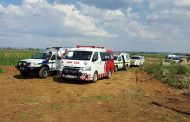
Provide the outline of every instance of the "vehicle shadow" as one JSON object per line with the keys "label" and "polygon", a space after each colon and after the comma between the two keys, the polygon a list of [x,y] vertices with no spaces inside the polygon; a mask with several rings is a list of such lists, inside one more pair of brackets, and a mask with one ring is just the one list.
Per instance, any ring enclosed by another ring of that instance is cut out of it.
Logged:
{"label": "vehicle shadow", "polygon": [[60,78],[62,77],[57,76],[53,76],[53,80],[58,83],[62,83],[65,84],[63,83],[68,84],[74,84],[83,85],[87,85],[93,82],[89,81],[76,80],[66,79],[64,79]]}
{"label": "vehicle shadow", "polygon": [[[41,79],[38,74],[39,73],[32,73],[34,74],[30,74],[26,76],[22,76],[21,74],[14,75],[13,77],[17,79]],[[52,73],[48,76],[51,77],[58,75],[55,73]]]}
{"label": "vehicle shadow", "polygon": [[131,68],[137,67],[138,68],[142,66],[134,65],[130,65],[130,69]]}
{"label": "vehicle shadow", "polygon": [[35,75],[23,76],[19,74],[17,75],[12,76],[17,79],[35,79],[40,77],[37,75]]}

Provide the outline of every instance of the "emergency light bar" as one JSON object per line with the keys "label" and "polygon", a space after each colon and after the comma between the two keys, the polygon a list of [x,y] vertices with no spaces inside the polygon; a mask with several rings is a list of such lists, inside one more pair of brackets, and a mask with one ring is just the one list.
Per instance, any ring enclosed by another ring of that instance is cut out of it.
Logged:
{"label": "emergency light bar", "polygon": [[62,47],[50,47],[46,48],[46,50],[59,50],[64,48]]}
{"label": "emergency light bar", "polygon": [[77,46],[77,48],[99,48],[104,49],[104,47],[96,46]]}

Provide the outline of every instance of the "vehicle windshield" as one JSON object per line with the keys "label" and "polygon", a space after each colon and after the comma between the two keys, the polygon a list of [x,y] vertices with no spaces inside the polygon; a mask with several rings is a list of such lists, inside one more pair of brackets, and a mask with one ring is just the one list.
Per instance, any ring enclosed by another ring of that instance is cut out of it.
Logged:
{"label": "vehicle windshield", "polygon": [[129,59],[140,59],[140,57],[134,56]]}
{"label": "vehicle windshield", "polygon": [[169,57],[169,60],[180,60],[180,58],[178,57]]}
{"label": "vehicle windshield", "polygon": [[114,56],[114,60],[117,60],[118,56]]}
{"label": "vehicle windshield", "polygon": [[92,52],[90,51],[71,51],[67,52],[63,59],[77,60],[90,60],[92,55]]}
{"label": "vehicle windshield", "polygon": [[51,53],[38,53],[31,58],[35,59],[49,59],[51,57]]}

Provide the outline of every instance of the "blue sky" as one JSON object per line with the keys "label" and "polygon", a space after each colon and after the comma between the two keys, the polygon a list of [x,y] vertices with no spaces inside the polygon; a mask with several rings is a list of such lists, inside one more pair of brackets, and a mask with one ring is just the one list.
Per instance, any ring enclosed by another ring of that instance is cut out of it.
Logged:
{"label": "blue sky", "polygon": [[189,25],[190,19],[190,0],[116,0],[52,0],[0,0],[0,47],[21,47],[26,48],[30,47],[37,48],[44,48],[52,46],[59,46],[72,47],[78,45],[92,45],[105,46],[106,48],[110,48],[114,50],[140,51],[183,52],[190,53],[190,29]]}

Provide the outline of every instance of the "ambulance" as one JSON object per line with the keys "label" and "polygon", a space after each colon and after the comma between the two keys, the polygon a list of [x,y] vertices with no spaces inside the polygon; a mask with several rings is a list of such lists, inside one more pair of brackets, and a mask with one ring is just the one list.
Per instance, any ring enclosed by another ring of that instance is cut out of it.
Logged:
{"label": "ambulance", "polygon": [[64,79],[74,79],[90,81],[95,82],[99,79],[102,78],[106,78],[104,77],[110,78],[114,72],[114,63],[113,54],[112,50],[107,50],[103,47],[89,46],[78,46],[75,48],[71,49],[65,54],[63,59],[62,60],[63,65],[63,69],[61,73],[61,77]]}

